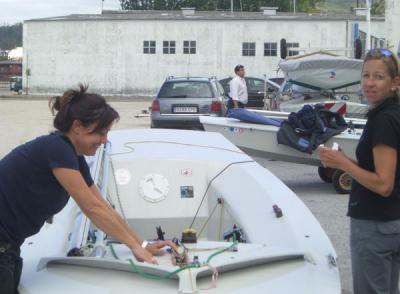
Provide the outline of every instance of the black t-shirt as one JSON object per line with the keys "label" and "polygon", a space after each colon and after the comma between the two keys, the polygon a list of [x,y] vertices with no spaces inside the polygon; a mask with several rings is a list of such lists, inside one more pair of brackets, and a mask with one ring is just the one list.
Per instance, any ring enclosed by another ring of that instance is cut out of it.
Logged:
{"label": "black t-shirt", "polygon": [[42,136],[17,147],[0,160],[0,239],[5,239],[14,243],[18,246],[22,244],[25,238],[38,232],[46,220],[51,216],[57,213],[67,204],[69,196],[52,173],[52,169],[58,167],[79,170],[89,187],[93,184],[88,165],[83,156],[78,156],[72,144],[67,137],[60,132],[55,132],[48,135]]}
{"label": "black t-shirt", "polygon": [[[381,144],[400,150],[400,105],[395,98],[387,98],[383,103],[368,113],[368,119],[362,134],[356,150],[356,156],[360,167],[369,171],[375,171],[373,156],[373,147]],[[395,181],[393,192],[389,197],[384,197],[366,188],[354,180],[351,194],[350,194],[348,215],[358,219],[363,219],[387,221],[400,218],[400,156],[398,153],[397,158]]]}

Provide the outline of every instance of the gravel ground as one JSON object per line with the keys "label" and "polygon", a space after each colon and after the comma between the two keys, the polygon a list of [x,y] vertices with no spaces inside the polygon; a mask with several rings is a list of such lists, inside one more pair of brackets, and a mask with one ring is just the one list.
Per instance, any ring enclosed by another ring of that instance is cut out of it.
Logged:
{"label": "gravel ground", "polygon": [[[317,173],[316,167],[303,165],[299,165],[259,158],[255,158],[259,163],[271,171],[299,196],[314,214],[330,238],[337,252],[339,258],[338,262],[342,281],[343,294],[352,294],[351,269],[349,251],[349,219],[345,216],[347,207],[348,195],[337,195],[332,186],[321,181]],[[47,97],[34,97],[13,94],[8,91],[0,89],[0,134],[1,138],[0,151],[0,159],[14,147],[39,135],[47,133],[52,130],[52,117],[47,104]],[[135,115],[147,110],[150,105],[150,99],[142,98],[121,98],[109,97],[110,104],[119,112],[121,119],[114,129],[135,128],[148,128],[150,124],[149,117],[144,116],[136,118]]]}

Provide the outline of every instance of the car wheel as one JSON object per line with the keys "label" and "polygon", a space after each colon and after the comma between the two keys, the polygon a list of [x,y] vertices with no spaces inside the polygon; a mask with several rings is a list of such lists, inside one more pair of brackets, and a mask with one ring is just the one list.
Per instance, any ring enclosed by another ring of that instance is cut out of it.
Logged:
{"label": "car wheel", "polygon": [[353,179],[352,178],[349,174],[341,170],[337,169],[336,169],[333,175],[332,179],[333,185],[338,194],[349,194],[351,190],[352,186]]}

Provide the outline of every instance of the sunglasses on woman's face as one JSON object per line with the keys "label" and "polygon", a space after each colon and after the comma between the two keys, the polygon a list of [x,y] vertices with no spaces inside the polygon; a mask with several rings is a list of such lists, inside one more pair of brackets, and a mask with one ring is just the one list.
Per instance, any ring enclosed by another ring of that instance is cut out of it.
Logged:
{"label": "sunglasses on woman's face", "polygon": [[367,56],[380,57],[389,57],[393,56],[393,54],[390,50],[383,48],[375,48],[368,51]]}

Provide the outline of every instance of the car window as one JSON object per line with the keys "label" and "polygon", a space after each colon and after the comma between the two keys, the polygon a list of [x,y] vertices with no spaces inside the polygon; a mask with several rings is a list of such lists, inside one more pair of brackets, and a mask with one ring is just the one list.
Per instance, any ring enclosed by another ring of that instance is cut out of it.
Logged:
{"label": "car window", "polygon": [[229,84],[232,78],[227,78],[219,81],[221,84],[223,88],[225,93],[228,94],[230,90],[230,84]]}
{"label": "car window", "polygon": [[263,80],[255,79],[247,79],[248,85],[248,91],[255,92],[264,91],[264,82]]}
{"label": "car window", "polygon": [[220,96],[224,96],[225,94],[225,90],[219,82],[216,82],[217,89]]}
{"label": "car window", "polygon": [[270,78],[269,81],[271,81],[279,85],[283,85],[281,84],[284,82],[284,78],[280,77],[275,77],[277,78]]}
{"label": "car window", "polygon": [[185,81],[183,82],[170,82],[164,83],[163,87],[162,87],[158,96],[161,98],[213,98],[211,86],[208,82],[190,81]]}

